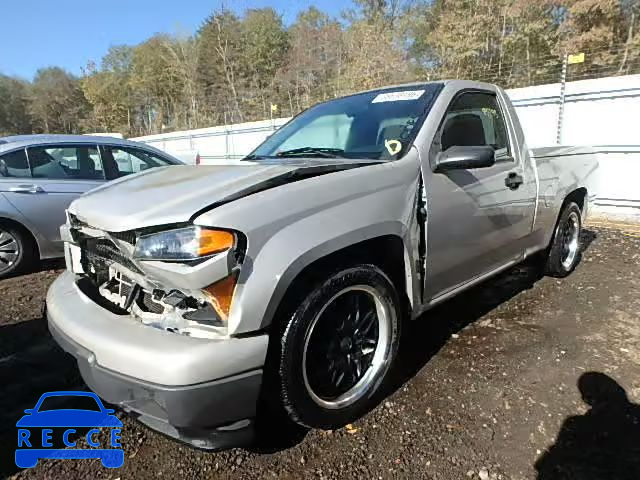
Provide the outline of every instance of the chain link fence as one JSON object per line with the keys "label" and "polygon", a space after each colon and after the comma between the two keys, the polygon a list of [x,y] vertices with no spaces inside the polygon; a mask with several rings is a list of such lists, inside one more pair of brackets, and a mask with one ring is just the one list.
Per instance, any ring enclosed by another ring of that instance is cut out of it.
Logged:
{"label": "chain link fence", "polygon": [[563,82],[563,67],[566,67],[566,82],[614,76],[640,74],[640,44],[617,45],[588,50],[571,51],[563,55],[552,55],[529,59],[525,57],[507,63],[493,62],[488,65],[483,65],[480,61],[477,68],[454,71],[440,72],[436,71],[429,75],[429,80],[435,80],[447,78],[461,78],[497,84],[506,89],[510,89]]}

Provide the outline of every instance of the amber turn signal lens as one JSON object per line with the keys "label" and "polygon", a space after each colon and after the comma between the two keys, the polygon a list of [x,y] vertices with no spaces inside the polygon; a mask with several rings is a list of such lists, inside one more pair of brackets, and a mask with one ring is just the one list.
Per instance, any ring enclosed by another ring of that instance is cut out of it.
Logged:
{"label": "amber turn signal lens", "polygon": [[198,241],[198,256],[205,256],[228,250],[234,246],[234,235],[229,232],[220,230],[200,229]]}
{"label": "amber turn signal lens", "polygon": [[208,296],[213,307],[223,321],[227,321],[233,298],[234,291],[237,281],[237,274],[233,274],[205,288],[204,291]]}

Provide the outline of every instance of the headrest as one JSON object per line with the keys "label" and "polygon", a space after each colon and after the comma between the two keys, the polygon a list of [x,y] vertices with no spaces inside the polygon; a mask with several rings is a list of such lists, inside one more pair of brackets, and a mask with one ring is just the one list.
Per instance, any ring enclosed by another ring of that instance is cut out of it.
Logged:
{"label": "headrest", "polygon": [[475,114],[466,113],[450,117],[446,122],[444,128],[441,142],[443,151],[452,146],[482,146],[486,145],[484,128],[481,118]]}

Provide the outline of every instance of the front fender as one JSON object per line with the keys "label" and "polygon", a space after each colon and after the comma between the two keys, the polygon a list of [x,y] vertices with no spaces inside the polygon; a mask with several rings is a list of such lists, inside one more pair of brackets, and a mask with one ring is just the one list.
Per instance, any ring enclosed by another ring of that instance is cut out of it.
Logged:
{"label": "front fender", "polygon": [[258,330],[269,325],[285,293],[303,269],[317,260],[351,245],[378,237],[392,235],[401,238],[405,251],[405,271],[408,277],[407,286],[413,288],[415,275],[410,258],[416,241],[411,228],[414,219],[419,171],[416,157],[399,161],[347,170],[300,181],[246,197],[208,212],[197,218],[194,223],[233,229],[243,232],[247,238],[247,250],[235,292],[229,319],[229,334],[235,334]]}

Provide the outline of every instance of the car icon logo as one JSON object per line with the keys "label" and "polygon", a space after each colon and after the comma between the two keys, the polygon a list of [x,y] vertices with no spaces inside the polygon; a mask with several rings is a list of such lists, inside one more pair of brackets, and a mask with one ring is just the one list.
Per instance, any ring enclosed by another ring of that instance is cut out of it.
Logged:
{"label": "car icon logo", "polygon": [[[124,453],[119,441],[122,423],[114,414],[114,409],[106,409],[97,395],[91,392],[73,391],[46,392],[40,398],[33,409],[25,409],[25,415],[16,424],[18,431],[18,445],[15,452],[15,463],[20,468],[30,468],[36,466],[39,459],[47,458],[66,459],[100,459],[104,467],[117,468],[124,464]],[[77,438],[83,434],[89,448],[76,448]],[[100,443],[99,433],[104,430],[109,430],[108,438],[104,445]],[[70,402],[78,404],[80,408],[68,408],[63,405]],[[66,448],[54,448],[54,442],[63,444]]]}

